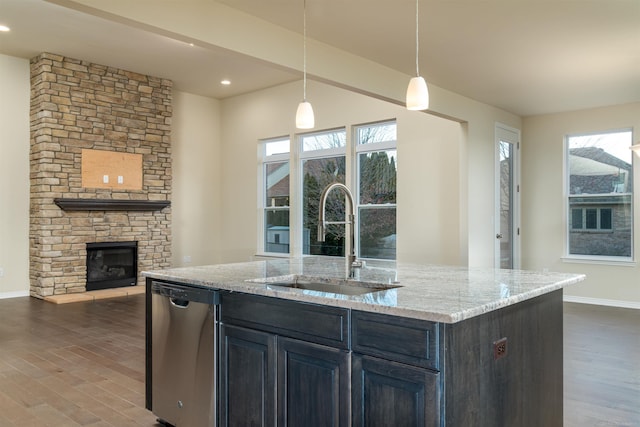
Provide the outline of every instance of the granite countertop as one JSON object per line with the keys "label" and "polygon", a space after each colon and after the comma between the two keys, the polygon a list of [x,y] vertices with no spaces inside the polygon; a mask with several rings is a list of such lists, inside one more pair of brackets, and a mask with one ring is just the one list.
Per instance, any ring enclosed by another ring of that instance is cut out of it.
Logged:
{"label": "granite countertop", "polygon": [[237,263],[189,267],[143,272],[144,276],[154,279],[162,279],[204,287],[320,304],[445,323],[454,323],[554,291],[583,280],[585,276],[581,274],[549,273],[529,271],[430,265],[418,265],[389,262],[368,262],[359,275],[361,281],[399,287],[360,295],[348,295],[274,286],[275,282],[289,280],[298,275],[329,279],[345,279],[345,258],[319,257],[302,257]]}

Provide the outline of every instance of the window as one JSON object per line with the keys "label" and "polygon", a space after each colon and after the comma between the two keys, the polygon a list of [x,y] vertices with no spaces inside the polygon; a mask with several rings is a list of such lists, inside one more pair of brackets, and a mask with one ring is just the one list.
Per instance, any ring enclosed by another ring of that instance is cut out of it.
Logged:
{"label": "window", "polygon": [[396,122],[387,122],[357,127],[355,132],[356,140],[358,191],[357,197],[359,254],[362,258],[396,259],[396,182],[397,162],[396,139]]}
{"label": "window", "polygon": [[262,170],[263,194],[262,201],[264,232],[264,251],[275,253],[290,253],[289,204],[290,180],[289,159],[290,143],[289,138],[281,138],[262,141],[262,155],[263,159]]}
{"label": "window", "polygon": [[[334,182],[345,183],[346,169],[346,133],[345,129],[306,134],[300,136],[303,188],[303,214],[302,253],[314,255],[344,256],[346,227],[342,225],[328,225],[324,242],[319,242],[317,237],[320,195],[325,187]],[[343,221],[345,214],[345,198],[342,192],[334,192],[329,195],[326,206],[327,221]]]}
{"label": "window", "polygon": [[628,130],[614,132],[585,135],[567,136],[568,204],[568,254],[595,257],[632,257],[633,226],[633,176],[632,153],[629,149],[632,139],[632,132]]}
{"label": "window", "polygon": [[572,219],[571,226],[572,230],[599,230],[608,231],[612,230],[612,208],[572,208]]}
{"label": "window", "polygon": [[[344,128],[302,134],[290,149],[289,138],[270,139],[262,141],[261,161],[263,185],[261,207],[263,211],[263,251],[267,253],[281,253],[335,256],[345,256],[346,226],[342,224],[328,224],[324,242],[319,242],[317,234],[320,195],[326,186],[334,182],[344,183],[353,191],[356,216],[356,253],[360,258],[396,259],[396,179],[397,161],[395,120],[351,127],[351,134]],[[330,193],[326,207],[326,220],[331,221],[344,221],[346,201],[341,190]],[[299,208],[290,213],[290,191],[292,196]],[[290,175],[297,178],[290,181]]]}

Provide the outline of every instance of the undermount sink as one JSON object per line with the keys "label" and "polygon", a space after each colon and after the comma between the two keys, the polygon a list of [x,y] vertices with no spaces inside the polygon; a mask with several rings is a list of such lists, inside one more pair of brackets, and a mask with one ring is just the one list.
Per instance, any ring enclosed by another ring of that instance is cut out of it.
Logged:
{"label": "undermount sink", "polygon": [[296,289],[326,293],[346,295],[360,295],[389,290],[397,288],[402,286],[395,284],[388,284],[373,282],[368,282],[350,279],[346,279],[315,277],[299,275],[289,275],[285,276],[249,280],[250,282],[263,283],[268,286],[272,287]]}

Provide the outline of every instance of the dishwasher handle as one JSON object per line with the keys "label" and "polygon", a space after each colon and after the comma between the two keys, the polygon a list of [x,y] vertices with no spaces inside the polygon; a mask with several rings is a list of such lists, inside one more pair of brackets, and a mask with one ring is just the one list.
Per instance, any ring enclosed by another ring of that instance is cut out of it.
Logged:
{"label": "dishwasher handle", "polygon": [[194,302],[215,305],[219,304],[219,292],[216,290],[208,288],[202,288],[194,286],[156,281],[154,280],[151,285],[151,293],[166,297],[170,299],[172,304],[180,308],[186,308],[189,304],[189,302]]}
{"label": "dishwasher handle", "polygon": [[189,304],[190,301],[183,299],[173,298],[169,298],[170,303],[175,307],[181,309],[186,308],[190,305]]}

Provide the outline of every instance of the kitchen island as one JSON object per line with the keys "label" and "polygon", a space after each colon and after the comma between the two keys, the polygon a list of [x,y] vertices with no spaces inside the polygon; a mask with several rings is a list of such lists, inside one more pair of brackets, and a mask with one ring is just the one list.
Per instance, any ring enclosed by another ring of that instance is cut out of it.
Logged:
{"label": "kitchen island", "polygon": [[[163,348],[153,330],[164,320],[154,310],[154,286],[164,283],[212,293],[211,305],[216,311],[207,321],[213,323],[211,368],[195,376],[212,385],[207,425],[319,425],[387,426],[392,425],[449,426],[562,426],[562,287],[584,280],[584,275],[371,262],[358,271],[358,280],[344,280],[346,268],[343,258],[307,257],[162,270],[144,273],[147,278],[147,407],[161,418],[166,403],[154,403],[154,376],[159,375],[159,356],[153,357],[154,349]],[[179,395],[174,403],[185,413],[193,409]],[[165,421],[186,426],[177,420]]]}

